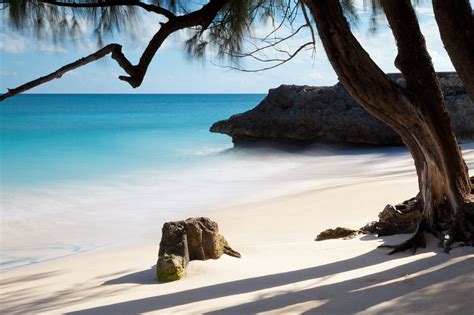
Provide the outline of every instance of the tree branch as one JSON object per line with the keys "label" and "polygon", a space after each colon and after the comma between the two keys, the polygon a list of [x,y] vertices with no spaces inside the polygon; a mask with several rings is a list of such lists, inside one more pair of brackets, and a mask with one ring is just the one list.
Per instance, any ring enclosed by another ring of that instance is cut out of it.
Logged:
{"label": "tree branch", "polygon": [[315,44],[311,41],[306,43],[302,45],[296,50],[292,53],[287,52],[289,56],[288,58],[284,59],[274,58],[276,59],[263,59],[253,55],[253,54],[237,56],[237,57],[241,58],[246,57],[251,57],[261,62],[279,62],[275,64],[267,67],[266,67],[255,69],[247,69],[231,66],[223,66],[215,64],[213,64],[219,67],[244,72],[260,72],[272,69],[280,66],[290,61],[304,49],[309,46],[311,46]]}
{"label": "tree branch", "polygon": [[137,6],[142,8],[149,12],[153,12],[164,16],[169,19],[176,17],[172,12],[160,6],[146,3],[136,0],[113,0],[93,2],[69,2],[49,0],[38,0],[40,2],[56,6],[64,7],[77,8],[97,8],[101,7],[124,6]]}
{"label": "tree branch", "polygon": [[[128,83],[134,88],[141,85],[150,63],[163,42],[173,33],[182,29],[198,26],[203,30],[207,29],[218,13],[230,0],[211,0],[199,10],[180,16],[174,16],[165,23],[163,23],[158,31],[153,37],[144,51],[137,65],[132,65],[122,52],[122,46],[118,44],[110,44],[90,55],[67,65],[50,74],[27,83],[13,89],[8,89],[8,92],[0,96],[0,101],[31,89],[42,84],[61,77],[65,73],[87,64],[101,58],[112,52],[112,58],[117,61],[118,65],[124,69],[128,76],[119,76],[119,79]],[[126,2],[138,3],[138,1],[126,0],[118,0],[113,3]],[[111,1],[105,1],[100,4],[111,3]],[[44,2],[51,0],[42,0]]]}
{"label": "tree branch", "polygon": [[464,83],[470,96],[474,101],[474,15],[469,0],[444,1],[438,0],[432,0],[433,9],[443,43],[446,50],[459,76]]}
{"label": "tree branch", "polygon": [[82,66],[102,58],[110,53],[112,54],[112,58],[128,73],[133,73],[133,67],[130,62],[126,59],[121,50],[122,46],[114,43],[106,46],[96,52],[78,60],[72,63],[68,64],[49,74],[24,84],[14,89],[8,89],[8,92],[0,96],[0,101],[1,101],[31,89],[37,86],[55,79],[61,78],[66,73]]}
{"label": "tree branch", "polygon": [[144,51],[137,65],[135,66],[134,73],[128,77],[124,76],[118,78],[127,82],[134,88],[140,86],[143,80],[149,66],[156,53],[166,39],[173,33],[182,29],[188,28],[196,26],[201,26],[202,31],[207,29],[217,14],[230,0],[211,0],[199,10],[180,16],[176,17],[163,24],[157,33],[153,37]]}
{"label": "tree branch", "polygon": [[309,28],[311,33],[311,37],[314,44],[313,49],[313,58],[314,58],[316,51],[316,40],[315,31],[309,18],[308,14],[306,10],[306,6],[305,6],[304,2],[300,2],[300,3],[305,21]]}
{"label": "tree branch", "polygon": [[[266,45],[261,47],[258,47],[253,51],[244,54],[247,55],[251,55],[261,51],[269,48],[273,48],[277,45],[284,42],[298,34],[302,29],[306,27],[310,27],[311,26],[307,24],[303,24],[305,25],[302,25],[289,35],[285,37],[276,39],[274,42],[270,42],[270,43]],[[267,38],[266,36],[262,41],[264,41],[268,43]],[[315,43],[314,41],[313,39],[313,43]]]}

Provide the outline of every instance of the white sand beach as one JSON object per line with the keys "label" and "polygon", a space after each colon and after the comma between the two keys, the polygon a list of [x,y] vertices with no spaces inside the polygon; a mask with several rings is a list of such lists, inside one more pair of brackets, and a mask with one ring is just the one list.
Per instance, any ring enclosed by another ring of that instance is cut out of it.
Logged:
{"label": "white sand beach", "polygon": [[[417,184],[410,158],[406,153],[378,160],[369,159],[365,161],[371,171],[355,170],[339,180],[323,182],[317,185],[307,185],[263,197],[229,203],[219,202],[207,210],[192,214],[198,216],[207,216],[218,222],[222,233],[233,247],[243,255],[241,259],[226,257],[213,261],[192,261],[188,266],[187,275],[184,280],[163,284],[156,283],[154,267],[157,256],[159,239],[139,242],[125,246],[115,245],[11,269],[1,272],[1,314],[71,313],[76,314],[136,314],[141,313],[184,314],[262,314],[281,313],[350,314],[355,313],[378,314],[474,314],[474,247],[459,247],[446,254],[438,248],[436,239],[430,239],[427,249],[420,249],[416,255],[403,253],[388,257],[387,250],[376,248],[384,242],[393,244],[405,239],[406,235],[379,238],[364,236],[350,240],[314,241],[316,234],[324,229],[337,226],[359,227],[374,219],[386,204],[401,202],[417,193]],[[474,169],[474,146],[469,144],[464,146],[464,156],[470,167]],[[303,163],[294,168],[295,174],[311,174],[316,164]],[[341,163],[341,173],[348,172]],[[68,231],[57,231],[59,237]],[[152,227],[159,232],[161,225]],[[120,235],[120,229],[112,233]]]}

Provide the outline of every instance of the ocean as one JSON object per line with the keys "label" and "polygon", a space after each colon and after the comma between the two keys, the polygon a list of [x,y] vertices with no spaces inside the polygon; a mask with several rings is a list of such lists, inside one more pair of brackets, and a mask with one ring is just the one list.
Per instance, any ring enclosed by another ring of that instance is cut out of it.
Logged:
{"label": "ocean", "polygon": [[413,163],[404,148],[375,149],[320,145],[302,150],[291,151],[271,148],[261,149],[234,149],[230,137],[208,132],[212,123],[252,108],[263,99],[265,95],[20,95],[0,104],[0,162],[1,208],[0,271],[106,247],[148,243],[158,244],[163,222],[205,214],[212,210],[224,211],[237,204],[314,188],[320,185],[345,184],[351,181],[387,174],[413,173]]}
{"label": "ocean", "polygon": [[0,160],[1,234],[0,270],[14,268],[109,246],[145,242],[159,242],[163,222],[197,216],[213,208],[224,209],[237,202],[254,200],[304,185],[315,180],[292,170],[306,162],[306,156],[271,150],[256,151],[234,150],[230,137],[208,132],[212,123],[252,108],[262,100],[265,95],[244,94],[224,95],[98,95],[70,94],[59,95],[29,94],[12,98],[0,105]]}
{"label": "ocean", "polygon": [[[0,268],[9,268],[59,257],[142,235],[141,231],[128,231],[127,227],[141,226],[152,217],[159,235],[161,221],[168,219],[181,219],[193,210],[216,199],[217,195],[207,197],[204,191],[212,182],[212,165],[216,166],[214,172],[221,172],[217,166],[225,156],[220,154],[233,147],[228,136],[210,133],[209,128],[213,122],[254,107],[265,95],[81,95],[31,95],[18,96],[0,104],[0,130],[1,244]],[[111,237],[109,233],[119,226],[123,233]],[[214,193],[218,193],[219,187],[214,187]],[[218,197],[226,198],[225,192]]]}
{"label": "ocean", "polygon": [[233,147],[228,136],[209,133],[209,128],[213,122],[252,108],[262,99],[265,95],[81,95],[23,95],[13,98],[2,104],[0,108],[1,181],[3,187],[35,186],[50,183],[92,180],[111,175],[124,174],[134,171],[153,169],[185,168],[203,161],[205,156]]}

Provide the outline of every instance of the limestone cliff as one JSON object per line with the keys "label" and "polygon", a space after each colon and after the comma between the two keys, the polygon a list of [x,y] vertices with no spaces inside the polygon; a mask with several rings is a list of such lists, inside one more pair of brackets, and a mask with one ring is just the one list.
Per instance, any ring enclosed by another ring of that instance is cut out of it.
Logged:
{"label": "limestone cliff", "polygon": [[[222,133],[231,136],[235,144],[254,142],[261,140],[279,142],[307,143],[320,142],[337,142],[357,144],[390,145],[399,145],[401,141],[397,134],[389,127],[371,116],[356,102],[352,98],[340,83],[333,86],[320,87],[285,85],[270,90],[266,98],[252,110],[231,116],[229,119],[217,122],[211,127],[211,132]],[[474,105],[461,81],[456,73],[447,72],[438,74],[448,110],[457,136],[460,141],[474,139]],[[399,74],[389,74],[392,79],[403,85],[405,79]]]}

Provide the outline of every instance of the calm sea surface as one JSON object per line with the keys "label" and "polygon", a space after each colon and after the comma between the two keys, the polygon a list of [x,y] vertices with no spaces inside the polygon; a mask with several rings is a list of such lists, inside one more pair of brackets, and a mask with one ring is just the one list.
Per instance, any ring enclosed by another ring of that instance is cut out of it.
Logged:
{"label": "calm sea surface", "polygon": [[0,271],[106,247],[148,243],[158,245],[163,222],[206,214],[211,210],[239,209],[236,204],[329,185],[346,184],[350,181],[390,174],[414,174],[412,160],[403,148],[373,149],[360,149],[321,145],[293,152],[271,148],[252,150],[230,150],[232,143],[229,137],[208,132],[212,123],[254,107],[265,95],[21,95],[0,104]]}
{"label": "calm sea surface", "polygon": [[0,104],[0,118],[1,184],[4,188],[26,185],[40,185],[61,181],[94,180],[100,177],[137,170],[185,167],[201,162],[205,156],[231,147],[230,137],[209,133],[209,128],[213,122],[252,108],[262,99],[265,95],[201,95],[20,95]]}
{"label": "calm sea surface", "polygon": [[220,201],[235,198],[256,188],[248,184],[276,170],[272,167],[254,160],[249,161],[224,153],[233,146],[229,137],[208,132],[213,122],[254,107],[265,95],[201,95],[20,95],[0,104],[0,212],[1,216],[0,235],[0,270],[36,263],[131,240],[156,242],[159,238],[162,223],[166,220],[182,219]]}

